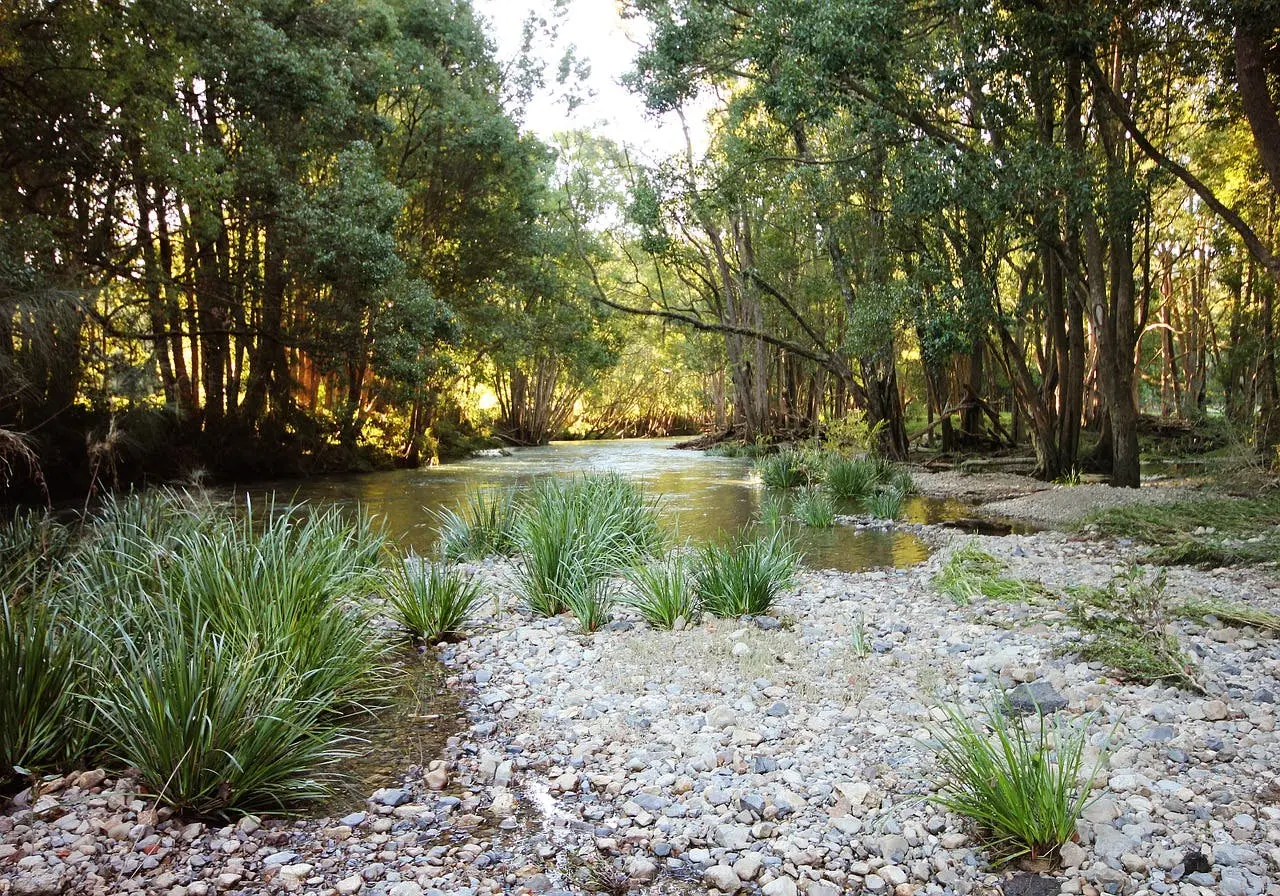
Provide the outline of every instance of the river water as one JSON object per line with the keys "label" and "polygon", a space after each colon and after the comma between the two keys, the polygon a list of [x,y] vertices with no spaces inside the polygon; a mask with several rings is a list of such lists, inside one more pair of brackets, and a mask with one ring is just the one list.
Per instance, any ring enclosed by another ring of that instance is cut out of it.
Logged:
{"label": "river water", "polygon": [[[555,443],[546,447],[519,449],[504,457],[478,457],[430,468],[321,478],[252,489],[258,495],[271,490],[278,497],[318,504],[359,505],[384,519],[389,533],[405,548],[428,556],[436,543],[436,521],[430,511],[459,506],[467,493],[477,488],[520,487],[539,477],[613,471],[642,482],[650,494],[659,498],[661,519],[681,538],[700,543],[736,532],[753,521],[766,494],[748,459],[714,457],[698,451],[672,450],[674,438]],[[907,532],[839,526],[828,530],[799,530],[798,540],[808,567],[854,571],[877,567],[905,567],[924,561],[929,549],[920,539]],[[905,502],[904,519],[913,522],[944,522],[972,511],[964,505],[916,497]]]}

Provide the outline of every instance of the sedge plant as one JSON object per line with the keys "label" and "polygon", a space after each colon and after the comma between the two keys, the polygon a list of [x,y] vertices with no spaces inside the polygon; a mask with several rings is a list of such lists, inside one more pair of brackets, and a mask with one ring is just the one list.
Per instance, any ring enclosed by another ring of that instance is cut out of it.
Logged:
{"label": "sedge plant", "polygon": [[414,638],[431,644],[464,636],[467,624],[483,597],[483,592],[479,583],[456,570],[425,563],[411,556],[405,563],[394,569],[387,579],[386,592],[392,615]]}
{"label": "sedge plant", "polygon": [[779,594],[792,584],[799,557],[790,540],[779,530],[767,536],[753,539],[740,536],[727,542],[712,543],[700,548],[695,562],[693,577],[695,591],[703,609],[718,617],[732,617],[765,614]]}
{"label": "sedge plant", "polygon": [[701,613],[694,595],[688,564],[683,555],[675,552],[662,562],[636,566],[627,573],[627,578],[635,593],[627,601],[656,629],[672,629],[680,619],[695,623]]}

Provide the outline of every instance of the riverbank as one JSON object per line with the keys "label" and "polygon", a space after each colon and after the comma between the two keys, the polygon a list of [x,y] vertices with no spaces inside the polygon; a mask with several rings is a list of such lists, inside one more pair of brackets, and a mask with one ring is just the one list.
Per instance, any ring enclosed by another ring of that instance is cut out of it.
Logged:
{"label": "riverbank", "polygon": [[[536,620],[519,610],[505,562],[476,565],[492,596],[477,632],[440,653],[471,720],[438,757],[345,818],[211,827],[167,819],[125,781],[89,776],[63,782],[0,818],[0,893],[377,893],[599,892],[615,875],[640,892],[843,893],[994,893],[1009,872],[994,868],[964,821],[929,804],[935,767],[924,741],[940,701],[975,707],[997,687],[1031,684],[1065,702],[1065,714],[1088,722],[1095,749],[1110,732],[1113,747],[1098,778],[1099,794],[1042,892],[1277,894],[1280,863],[1280,744],[1274,735],[1280,680],[1280,641],[1264,632],[1180,619],[1171,623],[1197,660],[1208,694],[1120,682],[1072,655],[1080,635],[1057,597],[1035,606],[987,601],[959,607],[933,590],[931,579],[965,535],[929,526],[940,552],[919,567],[858,573],[805,572],[766,619],[715,620],[682,632],[661,633],[625,616],[594,636],[581,636],[567,619]],[[1042,581],[1052,593],[1068,585],[1102,585],[1136,556],[1136,547],[1043,533],[972,539],[1017,575]],[[1216,597],[1280,612],[1280,587],[1273,568],[1170,570],[1168,592],[1177,598]],[[864,658],[853,646],[859,618],[870,650]]]}

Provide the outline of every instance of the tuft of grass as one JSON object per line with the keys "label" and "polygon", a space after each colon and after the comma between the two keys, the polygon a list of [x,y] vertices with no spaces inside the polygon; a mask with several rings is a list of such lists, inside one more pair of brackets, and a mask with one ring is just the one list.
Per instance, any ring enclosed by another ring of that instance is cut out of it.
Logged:
{"label": "tuft of grass", "polygon": [[933,802],[972,820],[1000,859],[1008,861],[1020,858],[1054,859],[1062,845],[1075,837],[1076,823],[1088,802],[1092,784],[1102,760],[1083,776],[1088,718],[1074,725],[1057,716],[1051,723],[1041,712],[1027,722],[1007,715],[998,702],[986,707],[985,719],[976,719],[954,706],[945,707],[947,720],[934,728],[934,750],[941,769]]}
{"label": "tuft of grass", "polygon": [[634,567],[626,576],[636,592],[627,602],[637,609],[649,624],[658,629],[672,629],[680,618],[690,623],[696,623],[700,614],[700,609],[695,598],[687,563],[681,554],[672,554],[664,562]]}
{"label": "tuft of grass", "polygon": [[759,515],[759,523],[766,528],[772,530],[782,528],[788,524],[787,502],[782,498],[767,494],[762,500]]}
{"label": "tuft of grass", "polygon": [[[1272,494],[1254,498],[1201,498],[1155,505],[1129,505],[1105,509],[1085,518],[1080,525],[1094,527],[1104,535],[1138,539],[1157,546],[1144,560],[1157,564],[1234,565],[1275,561],[1280,552],[1280,496]],[[1203,530],[1192,538],[1188,533]],[[1258,540],[1259,533],[1267,534]]]}
{"label": "tuft of grass", "polygon": [[615,583],[609,579],[601,578],[590,581],[582,587],[569,591],[565,597],[567,608],[578,622],[580,631],[584,634],[594,633],[611,621],[616,595]]}
{"label": "tuft of grass", "polygon": [[1003,601],[1022,601],[1031,600],[1044,594],[1045,588],[1038,583],[1004,576],[1007,565],[987,552],[983,551],[973,542],[969,542],[954,552],[932,580],[933,587],[959,605],[965,605],[980,597]]}
{"label": "tuft of grass", "polygon": [[780,532],[776,531],[767,537],[754,539],[740,537],[727,543],[712,543],[701,548],[696,559],[693,578],[695,591],[703,608],[715,616],[731,617],[766,614],[780,592],[792,584],[799,557],[790,541]]}
{"label": "tuft of grass", "polygon": [[766,487],[778,489],[789,489],[808,484],[811,478],[809,466],[803,453],[794,449],[784,447],[775,454],[763,457],[756,463],[756,469]]}
{"label": "tuft of grass", "polygon": [[836,455],[828,458],[823,483],[824,488],[834,499],[861,501],[874,491],[879,482],[879,470],[874,462],[866,458],[848,458]]}
{"label": "tuft of grass", "polygon": [[278,677],[283,664],[270,652],[248,651],[228,637],[201,626],[192,634],[177,613],[161,612],[149,633],[137,637],[122,629],[114,646],[109,686],[94,701],[113,756],[124,766],[137,768],[157,799],[181,812],[220,817],[243,812],[289,812],[330,794],[338,776],[338,763],[349,756],[341,727],[328,719],[329,705],[300,685],[302,676]]}
{"label": "tuft of grass", "polygon": [[20,768],[35,771],[56,768],[79,759],[86,735],[82,725],[86,709],[80,697],[91,671],[80,663],[74,629],[59,623],[51,609],[35,598],[20,603],[0,597],[0,704],[0,785]]}
{"label": "tuft of grass", "polygon": [[904,496],[894,488],[885,488],[875,492],[864,499],[864,507],[869,514],[877,519],[894,520],[901,514]]}
{"label": "tuft of grass", "polygon": [[386,585],[387,597],[394,617],[413,637],[429,643],[455,639],[465,636],[465,628],[483,595],[481,584],[455,570],[443,568],[422,562],[419,558],[411,557],[388,576]]}
{"label": "tuft of grass", "polygon": [[767,455],[771,449],[768,443],[761,438],[753,442],[733,441],[723,442],[705,450],[705,455],[732,458],[745,458],[758,459]]}
{"label": "tuft of grass", "polygon": [[0,594],[13,598],[42,590],[55,570],[65,561],[70,549],[70,532],[49,514],[35,511],[16,510],[12,517],[0,524]]}
{"label": "tuft of grass", "polygon": [[596,584],[656,554],[664,542],[655,509],[638,486],[616,474],[597,474],[565,480],[547,479],[536,486],[518,522],[517,537],[522,561],[517,584],[528,607],[535,615],[556,616],[575,604],[586,607],[592,602]]}
{"label": "tuft of grass", "polygon": [[830,495],[810,485],[800,492],[793,505],[793,511],[798,520],[806,527],[824,529],[833,527],[835,522],[835,505]]}
{"label": "tuft of grass", "polygon": [[863,614],[859,613],[856,619],[851,639],[851,648],[855,656],[860,659],[864,659],[871,654],[871,646],[866,633],[865,620]]}
{"label": "tuft of grass", "polygon": [[1211,616],[1227,624],[1252,627],[1256,629],[1275,632],[1280,631],[1280,614],[1260,608],[1217,600],[1208,600],[1198,599],[1186,602],[1177,608],[1178,615],[1188,618],[1200,620]]}
{"label": "tuft of grass", "polygon": [[1052,481],[1056,485],[1071,487],[1082,485],[1082,478],[1080,470],[1074,466],[1071,470],[1063,473]]}
{"label": "tuft of grass", "polygon": [[482,489],[469,492],[458,510],[445,509],[434,512],[438,520],[439,549],[445,561],[480,560],[490,556],[512,556],[517,550],[518,503],[513,489]]}
{"label": "tuft of grass", "polygon": [[1149,580],[1137,566],[1126,574],[1115,578],[1103,589],[1076,589],[1071,614],[1086,637],[1080,648],[1080,656],[1088,661],[1103,663],[1121,678],[1146,683],[1169,683],[1197,692],[1203,692],[1193,661],[1182,649],[1175,635],[1168,631],[1168,615],[1164,591],[1166,580],[1163,569]]}

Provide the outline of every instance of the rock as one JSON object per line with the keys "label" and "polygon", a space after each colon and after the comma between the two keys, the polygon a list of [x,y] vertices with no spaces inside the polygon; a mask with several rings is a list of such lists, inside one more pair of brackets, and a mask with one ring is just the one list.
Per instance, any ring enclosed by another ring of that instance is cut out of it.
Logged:
{"label": "rock", "polygon": [[423,891],[420,885],[415,882],[407,881],[402,881],[391,885],[387,890],[387,896],[423,896]]}
{"label": "rock", "polygon": [[1061,884],[1056,878],[1034,873],[1018,873],[1003,882],[1002,889],[1003,896],[1055,896],[1059,893]]}
{"label": "rock", "polygon": [[704,883],[724,893],[736,893],[741,887],[741,881],[730,865],[714,865],[706,870],[703,874]]}
{"label": "rock", "polygon": [[1082,812],[1082,817],[1086,820],[1095,824],[1106,824],[1120,816],[1114,800],[1107,796],[1103,796],[1096,799],[1087,805]]}
{"label": "rock", "polygon": [[777,701],[766,710],[766,715],[773,717],[780,717],[788,715],[790,711],[789,707],[785,702]]}
{"label": "rock", "polygon": [[714,835],[714,841],[717,845],[729,850],[740,850],[746,848],[751,842],[750,828],[740,825],[721,824],[716,827]]}
{"label": "rock", "polygon": [[734,871],[742,881],[751,881],[755,879],[763,866],[763,859],[758,853],[750,852],[744,855],[732,866]]}
{"label": "rock", "polygon": [[1048,681],[1039,680],[1033,682],[1021,684],[1009,691],[1006,696],[1010,708],[1017,714],[1035,714],[1038,708],[1045,715],[1065,709],[1068,705],[1066,698],[1059,694]]}
{"label": "rock", "polygon": [[1156,726],[1149,729],[1142,735],[1142,739],[1146,742],[1151,743],[1164,743],[1173,739],[1175,735],[1174,729],[1170,726]]}
{"label": "rock", "polygon": [[797,896],[797,887],[795,882],[790,878],[785,876],[776,878],[765,885],[762,889],[763,896]]}
{"label": "rock", "polygon": [[889,863],[897,864],[903,861],[909,853],[910,845],[903,836],[891,834],[880,838],[878,845],[879,855]]}
{"label": "rock", "polygon": [[263,861],[263,864],[268,866],[273,865],[278,865],[282,866],[289,865],[299,862],[300,857],[298,853],[290,851],[282,851],[268,855]]}
{"label": "rock", "polygon": [[1228,709],[1226,703],[1220,700],[1212,700],[1203,702],[1202,707],[1203,717],[1209,721],[1218,721],[1226,719],[1228,714]]}
{"label": "rock", "polygon": [[1137,844],[1133,839],[1114,827],[1100,824],[1095,826],[1095,835],[1093,850],[1096,855],[1105,858],[1118,859],[1127,852],[1133,851]]}
{"label": "rock", "polygon": [[448,771],[442,768],[429,771],[424,777],[425,782],[430,790],[435,791],[443,790],[448,785],[449,779]]}
{"label": "rock", "polygon": [[1205,873],[1209,873],[1212,869],[1212,865],[1206,855],[1200,851],[1193,849],[1185,854],[1181,863],[1184,868],[1186,874]]}
{"label": "rock", "polygon": [[1061,847],[1059,853],[1063,866],[1069,868],[1073,868],[1080,867],[1087,858],[1087,854],[1084,849],[1077,844],[1069,841]]}
{"label": "rock", "polygon": [[627,873],[631,879],[644,883],[651,882],[657,876],[658,866],[645,856],[635,855],[628,860],[626,867]]}
{"label": "rock", "polygon": [[375,791],[370,797],[370,801],[376,804],[393,808],[409,802],[411,798],[410,794],[407,790],[398,788],[384,788]]}
{"label": "rock", "polygon": [[351,896],[359,891],[363,886],[363,880],[358,873],[338,881],[335,888],[340,896]]}
{"label": "rock", "polygon": [[722,705],[718,705],[708,710],[705,717],[707,725],[714,728],[728,728],[734,725],[738,717],[738,713],[730,707]]}
{"label": "rock", "polygon": [[356,827],[364,823],[367,817],[366,812],[354,812],[343,817],[339,820],[340,824],[351,827]]}

